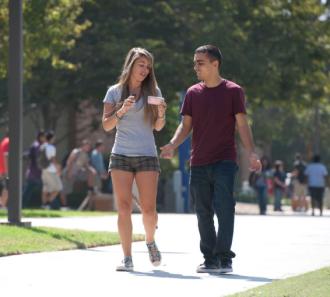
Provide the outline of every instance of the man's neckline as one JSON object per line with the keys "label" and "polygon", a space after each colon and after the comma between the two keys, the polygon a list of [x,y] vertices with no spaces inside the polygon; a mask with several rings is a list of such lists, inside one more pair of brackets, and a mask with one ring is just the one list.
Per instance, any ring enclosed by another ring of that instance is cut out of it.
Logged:
{"label": "man's neckline", "polygon": [[201,82],[202,86],[207,89],[215,89],[221,86],[227,81],[226,79],[222,79],[219,84],[213,87],[209,87],[203,82]]}

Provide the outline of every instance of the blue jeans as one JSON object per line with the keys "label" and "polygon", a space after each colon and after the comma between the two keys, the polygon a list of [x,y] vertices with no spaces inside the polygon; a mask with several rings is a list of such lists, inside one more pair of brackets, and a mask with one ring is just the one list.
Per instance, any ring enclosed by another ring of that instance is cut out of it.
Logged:
{"label": "blue jeans", "polygon": [[259,206],[259,210],[262,215],[266,214],[267,210],[267,188],[266,186],[262,186],[260,187],[256,187],[257,199]]}
{"label": "blue jeans", "polygon": [[[232,258],[236,256],[231,250],[234,227],[235,203],[233,192],[235,176],[238,169],[237,165],[234,161],[226,160],[203,166],[194,166],[191,168],[190,181],[190,189],[192,200],[194,204],[197,216],[200,236],[200,248],[205,260],[205,265],[218,264],[220,260],[223,263],[232,263]],[[217,217],[218,223],[218,232],[216,232],[214,224],[214,213]]]}
{"label": "blue jeans", "polygon": [[274,210],[276,211],[280,211],[282,208],[281,202],[283,195],[283,189],[275,187],[274,190]]}
{"label": "blue jeans", "polygon": [[23,202],[23,208],[30,206],[30,203],[32,199],[36,195],[41,199],[39,199],[41,202],[42,183],[42,181],[41,180],[37,180],[27,179],[25,184],[24,186],[22,198]]}

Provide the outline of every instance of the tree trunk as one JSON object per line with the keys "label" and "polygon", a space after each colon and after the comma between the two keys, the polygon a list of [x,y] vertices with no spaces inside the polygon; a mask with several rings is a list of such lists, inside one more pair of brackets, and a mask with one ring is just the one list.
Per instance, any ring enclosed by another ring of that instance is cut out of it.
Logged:
{"label": "tree trunk", "polygon": [[317,103],[314,110],[314,125],[315,131],[314,129],[313,147],[313,153],[319,155],[320,153],[320,119],[319,106]]}

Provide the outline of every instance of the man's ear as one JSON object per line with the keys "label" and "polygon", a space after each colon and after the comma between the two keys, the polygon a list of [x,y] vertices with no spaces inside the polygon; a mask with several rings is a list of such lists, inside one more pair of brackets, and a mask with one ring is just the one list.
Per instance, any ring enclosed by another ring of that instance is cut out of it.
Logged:
{"label": "man's ear", "polygon": [[213,62],[212,60],[212,65],[218,69],[220,68],[220,65],[218,60],[214,60]]}

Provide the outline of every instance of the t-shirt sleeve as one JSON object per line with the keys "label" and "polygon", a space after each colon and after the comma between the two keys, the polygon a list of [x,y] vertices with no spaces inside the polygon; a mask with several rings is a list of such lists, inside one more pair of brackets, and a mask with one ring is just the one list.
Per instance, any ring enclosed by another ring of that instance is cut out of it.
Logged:
{"label": "t-shirt sleeve", "polygon": [[233,97],[233,111],[234,115],[238,114],[239,113],[246,113],[245,98],[244,92],[242,88],[238,87],[240,88],[235,89],[235,93]]}
{"label": "t-shirt sleeve", "polygon": [[5,141],[2,147],[3,153],[9,153],[9,141],[7,141],[9,140]]}
{"label": "t-shirt sleeve", "polygon": [[324,166],[324,176],[327,176],[328,174],[327,168]]}
{"label": "t-shirt sleeve", "polygon": [[181,109],[180,114],[184,116],[185,115],[193,116],[192,115],[192,106],[191,91],[190,93],[188,89],[188,91],[185,96]]}
{"label": "t-shirt sleeve", "polygon": [[106,103],[115,104],[119,102],[121,95],[121,93],[118,85],[112,85],[108,90],[103,100],[103,103]]}

